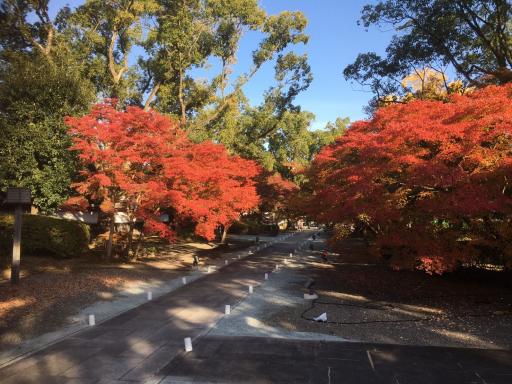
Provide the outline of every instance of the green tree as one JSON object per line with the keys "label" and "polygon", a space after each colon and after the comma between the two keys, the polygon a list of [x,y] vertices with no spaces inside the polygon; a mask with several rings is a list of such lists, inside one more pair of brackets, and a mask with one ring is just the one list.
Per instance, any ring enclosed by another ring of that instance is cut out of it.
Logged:
{"label": "green tree", "polygon": [[54,210],[67,197],[71,181],[75,173],[75,156],[68,151],[71,142],[64,125],[64,116],[71,114],[75,115],[85,112],[94,97],[94,87],[83,79],[78,68],[60,63],[49,64],[47,60],[38,54],[19,53],[10,55],[8,64],[4,62],[0,71],[0,191],[4,192],[8,186],[21,186],[31,188],[33,196],[33,204],[45,213]]}
{"label": "green tree", "polygon": [[140,102],[141,97],[135,85],[140,76],[137,66],[130,65],[129,58],[135,46],[143,44],[146,39],[145,34],[146,26],[159,8],[156,0],[88,0],[73,11],[66,7],[59,12],[58,21],[59,30],[67,37],[67,41],[74,51],[78,53],[87,64],[87,77],[95,83],[98,94],[104,97],[117,97],[121,102],[134,103]]}
{"label": "green tree", "polygon": [[52,211],[66,198],[71,180],[74,174],[74,157],[68,150],[70,143],[63,120],[66,115],[84,113],[95,96],[94,88],[90,82],[83,78],[84,68],[81,62],[69,48],[63,35],[58,30],[56,21],[50,19],[48,11],[48,1],[24,1],[6,0],[0,6],[0,192],[4,192],[8,186],[19,186],[28,187],[32,190],[34,205],[44,212]]}
{"label": "green tree", "polygon": [[230,103],[223,110],[217,119],[206,127],[205,131],[197,130],[207,137],[219,138],[232,151],[244,157],[257,160],[268,170],[282,172],[285,177],[293,177],[290,171],[292,163],[303,164],[309,157],[308,150],[311,138],[308,129],[314,117],[312,113],[303,111],[293,103],[297,94],[308,87],[312,80],[310,69],[305,55],[298,55],[291,52],[278,55],[275,66],[275,74],[276,84],[266,91],[262,104],[255,107],[248,104],[241,90],[227,99]]}
{"label": "green tree", "polygon": [[367,5],[363,8],[361,22],[365,28],[376,25],[394,28],[397,32],[386,50],[386,56],[382,57],[373,52],[359,54],[354,63],[344,69],[345,78],[369,87],[375,93],[374,106],[381,99],[389,95],[404,93],[401,84],[402,79],[414,72],[415,68],[431,68],[444,72],[445,66],[451,66],[466,86],[480,86],[491,83],[502,84],[512,81],[512,2],[504,0],[385,0],[373,5]]}
{"label": "green tree", "polygon": [[[231,65],[236,61],[236,55],[240,38],[246,30],[254,30],[261,26],[266,16],[256,0],[246,1],[236,0],[216,1],[181,0],[177,1],[159,0],[160,8],[157,14],[155,28],[151,30],[148,41],[145,45],[149,57],[140,63],[147,72],[143,83],[142,92],[150,92],[145,103],[146,109],[154,99],[158,109],[178,115],[183,125],[189,116],[209,102],[213,101],[213,95],[217,90],[224,97]],[[209,84],[193,79],[188,72],[195,67],[204,67],[212,56],[221,60],[221,73]]]}
{"label": "green tree", "polygon": [[328,122],[323,129],[316,130],[311,132],[312,138],[312,143],[309,149],[310,156],[309,160],[311,161],[316,154],[319,153],[322,148],[323,147],[332,143],[339,137],[345,134],[345,133],[348,128],[350,121],[348,117],[342,118],[338,117],[334,123]]}
{"label": "green tree", "polygon": [[[48,12],[48,6],[49,0],[27,0],[23,1],[11,0],[5,0],[0,5],[0,47],[3,54],[6,52],[36,52],[43,56],[48,62],[52,62],[52,55],[58,42],[57,41],[55,27],[50,18]],[[29,22],[27,17],[31,14],[35,14],[35,21]],[[3,56],[3,60],[7,59]]]}
{"label": "green tree", "polygon": [[[282,73],[294,65],[298,68],[298,63],[286,63],[294,58],[305,63],[305,59],[292,53],[282,54],[284,50],[295,44],[306,43],[308,39],[303,32],[308,22],[301,12],[283,12],[277,15],[267,16],[256,0],[221,0],[205,2],[194,0],[166,1],[161,0],[155,28],[150,32],[146,47],[148,58],[140,62],[146,73],[141,89],[143,93],[149,93],[145,103],[146,108],[152,103],[160,111],[179,115],[182,125],[186,123],[193,135],[200,137],[210,137],[217,139],[218,127],[225,123],[224,118],[232,114],[231,108],[237,108],[239,104],[244,102],[242,88],[259,70],[263,64],[276,58],[278,65],[283,66]],[[236,62],[240,40],[246,31],[260,31],[263,37],[258,47],[253,53],[253,63],[248,72],[234,79],[230,78],[232,67]],[[191,69],[209,65],[211,59],[220,61],[220,70],[210,83],[194,79],[190,73]]]}

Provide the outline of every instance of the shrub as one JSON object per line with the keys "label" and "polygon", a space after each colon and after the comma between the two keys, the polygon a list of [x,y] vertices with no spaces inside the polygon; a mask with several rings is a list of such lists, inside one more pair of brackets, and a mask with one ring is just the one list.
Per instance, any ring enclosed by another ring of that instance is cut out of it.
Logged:
{"label": "shrub", "polygon": [[265,224],[252,220],[248,220],[244,221],[237,221],[230,227],[229,232],[233,234],[241,234],[254,235],[265,234],[273,236],[277,236],[280,230],[278,224]]}
{"label": "shrub", "polygon": [[[44,254],[48,254],[60,258],[66,258],[82,255],[88,248],[88,244],[90,239],[89,226],[80,222],[38,215],[29,215],[27,214],[23,216],[22,235],[22,254],[29,254],[33,255]],[[2,215],[0,218],[0,251],[5,255],[10,255],[12,247],[12,236],[14,217],[7,215]]]}
{"label": "shrub", "polygon": [[233,223],[229,229],[229,232],[233,234],[247,234],[249,231],[249,225],[241,221],[237,221]]}

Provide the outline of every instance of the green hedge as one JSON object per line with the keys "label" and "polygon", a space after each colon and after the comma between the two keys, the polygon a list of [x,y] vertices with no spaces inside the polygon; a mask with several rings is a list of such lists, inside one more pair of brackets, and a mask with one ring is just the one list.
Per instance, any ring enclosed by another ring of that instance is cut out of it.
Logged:
{"label": "green hedge", "polygon": [[[80,256],[88,249],[88,245],[90,238],[89,226],[80,222],[45,216],[27,214],[23,216],[22,235],[22,254],[41,255],[51,255],[60,258],[67,258],[76,256]],[[4,257],[10,255],[12,250],[13,216],[7,215],[0,215],[0,251]]]}
{"label": "green hedge", "polygon": [[263,224],[250,220],[245,221],[238,221],[232,224],[229,230],[229,233],[236,234],[245,234],[252,235],[265,234],[273,236],[277,236],[280,231],[278,224]]}

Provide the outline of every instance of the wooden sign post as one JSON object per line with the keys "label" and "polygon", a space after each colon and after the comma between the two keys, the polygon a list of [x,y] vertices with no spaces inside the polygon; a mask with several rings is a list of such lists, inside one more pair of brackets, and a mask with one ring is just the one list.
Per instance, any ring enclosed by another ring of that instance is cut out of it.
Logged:
{"label": "wooden sign post", "polygon": [[20,272],[21,248],[21,241],[22,219],[23,211],[24,207],[30,207],[31,203],[31,193],[29,188],[8,188],[7,193],[7,197],[5,201],[6,205],[14,206],[14,228],[13,245],[11,271],[11,283],[15,284],[19,282]]}

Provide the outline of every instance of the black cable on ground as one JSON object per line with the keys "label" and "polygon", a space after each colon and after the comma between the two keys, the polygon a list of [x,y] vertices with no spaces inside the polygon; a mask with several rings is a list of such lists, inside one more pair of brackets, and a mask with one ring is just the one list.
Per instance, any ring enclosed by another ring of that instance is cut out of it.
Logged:
{"label": "black cable on ground", "polygon": [[[336,303],[323,301],[318,300],[312,300],[310,307],[304,310],[301,314],[301,318],[308,321],[339,325],[358,325],[376,323],[393,323],[416,322],[428,321],[436,319],[434,316],[392,320],[373,320],[352,322],[334,321],[318,321],[311,317],[307,317],[306,314],[315,308],[317,304],[323,305],[342,306],[357,307],[366,309],[381,310],[388,310],[391,308],[400,308],[390,304],[380,304],[376,301],[369,301],[364,304]],[[488,317],[512,315],[512,312],[509,313],[503,313],[499,314],[493,313],[487,313],[465,314],[460,317]],[[430,298],[459,297],[465,297],[480,296],[478,295],[470,295],[448,295],[434,296],[416,297],[421,299]]]}

